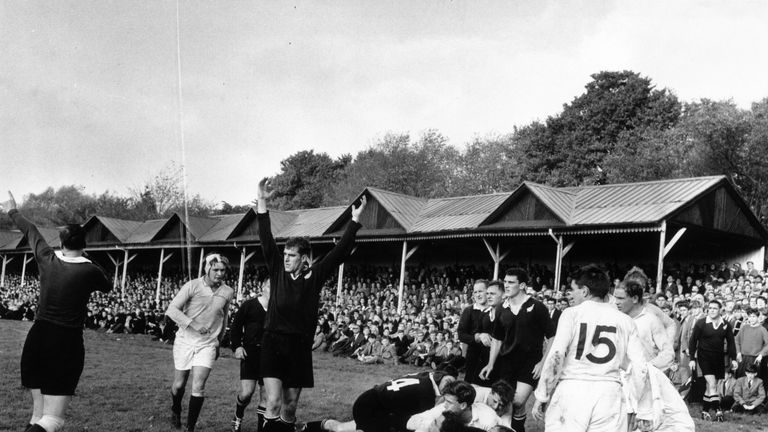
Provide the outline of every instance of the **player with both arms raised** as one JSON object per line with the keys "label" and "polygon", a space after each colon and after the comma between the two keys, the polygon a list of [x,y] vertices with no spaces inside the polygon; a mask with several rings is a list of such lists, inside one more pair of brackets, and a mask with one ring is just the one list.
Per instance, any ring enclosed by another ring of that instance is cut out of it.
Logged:
{"label": "player with both arms raised", "polygon": [[324,258],[314,264],[309,264],[310,244],[305,238],[289,238],[281,255],[272,233],[267,203],[274,191],[268,191],[268,179],[264,178],[259,183],[257,193],[257,216],[259,235],[271,283],[271,293],[266,318],[260,366],[265,389],[266,405],[263,432],[290,431],[294,429],[296,408],[302,388],[314,387],[312,356],[311,348],[316,327],[321,288],[330,275],[350,255],[356,233],[362,226],[359,221],[367,202],[365,196],[361,197],[359,204],[351,208],[351,220],[338,243]]}

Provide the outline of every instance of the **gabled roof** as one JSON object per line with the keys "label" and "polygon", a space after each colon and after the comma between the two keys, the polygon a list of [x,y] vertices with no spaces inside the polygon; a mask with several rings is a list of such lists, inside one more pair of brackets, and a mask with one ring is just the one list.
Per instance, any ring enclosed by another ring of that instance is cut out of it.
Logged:
{"label": "gabled roof", "polygon": [[569,192],[575,192],[577,196],[569,220],[570,225],[579,225],[653,223],[659,222],[678,209],[712,188],[721,183],[728,183],[724,176],[706,177],[677,179],[656,181],[570,188],[563,188]]}
{"label": "gabled roof", "polygon": [[0,233],[0,250],[6,249],[9,250],[13,250],[17,248],[23,238],[23,234],[19,231],[2,230]]}
{"label": "gabled roof", "polygon": [[193,216],[186,218],[182,215],[177,213],[176,215],[179,219],[187,228],[192,235],[194,239],[198,239],[204,235],[208,231],[217,224],[218,220],[217,218]]}
{"label": "gabled roof", "polygon": [[556,215],[565,223],[569,222],[570,215],[574,207],[577,193],[573,191],[555,188],[534,183],[526,182],[523,184],[537,197]]}
{"label": "gabled roof", "polygon": [[[334,207],[330,207],[302,210],[294,210],[285,212],[274,212],[276,217],[280,213],[292,218],[290,222],[279,229],[275,224],[276,219],[271,219],[273,226],[273,232],[276,238],[301,237],[319,237],[323,235],[328,227],[338,219],[347,208],[346,206],[338,206]],[[270,214],[274,213],[270,210]]]}
{"label": "gabled roof", "polygon": [[168,219],[155,219],[146,221],[139,226],[132,234],[126,243],[134,243],[136,244],[147,243],[151,241],[165,225],[168,221]]}
{"label": "gabled roof", "polygon": [[[218,216],[216,224],[203,235],[197,239],[200,241],[205,242],[226,241],[233,233],[243,221],[248,213],[240,213],[238,214],[233,214]],[[253,213],[252,208],[249,213]]]}
{"label": "gabled roof", "polygon": [[434,232],[446,230],[467,230],[474,229],[508,198],[509,193],[499,193],[487,195],[432,199],[430,199],[423,207],[416,221],[408,232]]}
{"label": "gabled roof", "polygon": [[406,231],[409,231],[414,222],[418,219],[422,208],[428,203],[429,199],[415,197],[387,191],[372,187],[369,187],[365,189],[371,196],[382,204],[385,208],[397,221]]}
{"label": "gabled roof", "polygon": [[84,228],[88,229],[93,223],[100,223],[120,241],[124,243],[129,240],[133,232],[137,230],[144,222],[138,221],[126,220],[106,217],[98,216],[93,216],[84,224]]}

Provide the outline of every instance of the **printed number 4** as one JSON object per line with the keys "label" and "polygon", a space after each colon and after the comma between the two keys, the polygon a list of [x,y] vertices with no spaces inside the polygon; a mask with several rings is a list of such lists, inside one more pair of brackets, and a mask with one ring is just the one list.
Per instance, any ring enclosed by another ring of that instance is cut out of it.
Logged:
{"label": "printed number 4", "polygon": [[411,378],[400,378],[402,379],[393,380],[390,385],[385,388],[388,390],[393,391],[397,391],[401,388],[411,385],[418,384],[420,380]]}
{"label": "printed number 4", "polygon": [[[616,351],[615,343],[607,335],[602,337],[602,333],[614,334],[618,331],[615,326],[610,326],[598,325],[595,329],[591,343],[593,347],[604,345],[608,348],[608,353],[602,357],[598,357],[590,353],[586,355],[586,359],[595,364],[604,364],[609,362],[615,357]],[[580,323],[579,339],[576,354],[576,359],[581,360],[583,356],[588,331],[587,330],[587,323]]]}

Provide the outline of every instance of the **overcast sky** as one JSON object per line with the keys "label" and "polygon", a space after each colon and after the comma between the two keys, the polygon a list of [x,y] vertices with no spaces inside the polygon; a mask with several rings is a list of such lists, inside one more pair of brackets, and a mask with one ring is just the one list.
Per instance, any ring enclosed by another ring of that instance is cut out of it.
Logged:
{"label": "overcast sky", "polygon": [[[308,148],[335,156],[364,149],[388,132],[407,132],[416,136],[428,129],[437,129],[460,149],[475,136],[509,133],[515,127],[559,113],[563,105],[582,93],[591,74],[603,70],[633,70],[651,78],[657,86],[672,89],[682,100],[731,99],[744,109],[768,95],[768,1],[495,1],[328,1],[324,2],[182,1],[180,5],[181,111],[179,107],[175,1],[3,0],[0,9],[0,190],[12,189],[18,197],[69,184],[83,185],[86,193],[114,192],[125,196],[170,163],[186,163],[189,192],[210,200],[246,204],[254,197],[257,179],[278,173],[281,159]],[[184,153],[182,149],[180,112],[183,116]]]}

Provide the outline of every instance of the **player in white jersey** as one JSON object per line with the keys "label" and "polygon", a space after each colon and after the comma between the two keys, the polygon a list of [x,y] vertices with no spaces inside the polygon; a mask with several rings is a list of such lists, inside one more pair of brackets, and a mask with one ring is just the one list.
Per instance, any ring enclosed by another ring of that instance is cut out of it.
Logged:
{"label": "player in white jersey", "polygon": [[[661,322],[666,332],[667,336],[670,341],[673,341],[677,335],[678,322],[667,315],[656,304],[649,302],[645,302],[646,312],[656,316]],[[643,270],[636,266],[630,269],[626,274],[623,280],[625,282],[632,280],[637,281],[645,290],[649,285],[649,279]]]}
{"label": "player in white jersey", "polygon": [[[594,264],[581,268],[580,276],[572,282],[572,289],[585,294],[585,301],[564,311],[560,318],[558,328],[544,363],[540,381],[534,395],[536,399],[532,410],[533,417],[537,419],[545,418],[545,428],[548,432],[557,431],[579,432],[588,430],[592,432],[607,431],[614,432],[627,430],[627,407],[624,401],[620,371],[630,371],[629,377],[633,388],[643,388],[647,371],[635,324],[630,318],[605,301],[610,285],[608,275]],[[542,410],[547,403],[546,415]]]}
{"label": "player in white jersey", "polygon": [[617,309],[633,318],[638,330],[638,335],[643,347],[647,359],[654,366],[663,372],[669,369],[674,361],[674,351],[671,340],[669,340],[662,323],[656,316],[648,311],[643,300],[644,288],[637,280],[629,280],[621,282],[614,292]]}
{"label": "player in white jersey", "polygon": [[219,355],[219,343],[226,329],[228,308],[234,296],[234,290],[222,282],[229,269],[229,263],[226,257],[216,254],[210,254],[205,259],[205,273],[202,277],[187,282],[179,291],[169,305],[166,314],[178,324],[179,328],[176,334],[173,350],[174,364],[174,381],[171,388],[172,404],[171,424],[176,428],[180,427],[181,400],[191,370],[192,386],[187,423],[187,431],[193,431],[203,403],[205,384],[215,361]]}

